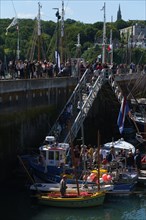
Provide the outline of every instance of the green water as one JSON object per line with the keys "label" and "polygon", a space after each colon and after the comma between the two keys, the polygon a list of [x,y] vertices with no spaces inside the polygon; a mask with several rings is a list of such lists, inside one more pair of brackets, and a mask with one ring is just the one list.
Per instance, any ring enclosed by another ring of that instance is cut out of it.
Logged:
{"label": "green water", "polygon": [[98,207],[90,208],[67,209],[63,208],[54,208],[46,206],[41,206],[36,204],[32,201],[28,190],[19,184],[13,184],[15,183],[9,185],[7,184],[1,186],[0,195],[0,212],[1,220],[146,220],[146,198],[143,194],[139,195],[134,195],[119,197],[107,197],[103,205]]}

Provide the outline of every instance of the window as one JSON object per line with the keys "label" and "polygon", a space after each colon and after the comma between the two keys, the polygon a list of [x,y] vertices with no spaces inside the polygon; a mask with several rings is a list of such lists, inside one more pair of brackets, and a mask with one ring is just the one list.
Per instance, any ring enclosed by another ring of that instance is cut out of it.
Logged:
{"label": "window", "polygon": [[59,160],[59,151],[56,151],[55,154],[55,159],[58,160]]}
{"label": "window", "polygon": [[54,160],[54,152],[53,151],[49,151],[48,159],[50,160]]}

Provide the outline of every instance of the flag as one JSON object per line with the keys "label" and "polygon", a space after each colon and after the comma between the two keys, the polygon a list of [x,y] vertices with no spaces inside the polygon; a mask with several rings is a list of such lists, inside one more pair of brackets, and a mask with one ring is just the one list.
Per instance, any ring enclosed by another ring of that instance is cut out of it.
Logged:
{"label": "flag", "polygon": [[107,46],[109,47],[107,49],[109,53],[112,51],[113,47],[113,45],[111,44]]}
{"label": "flag", "polygon": [[18,20],[16,16],[12,21],[10,25],[6,28],[6,35],[7,35],[9,28],[16,25],[17,23],[18,25]]}
{"label": "flag", "polygon": [[102,56],[101,55],[100,53],[97,57],[97,62],[99,62]]}
{"label": "flag", "polygon": [[[56,64],[58,64],[58,66],[60,72],[61,64],[60,60],[60,56],[59,52],[55,51],[55,56]],[[58,63],[57,62],[58,60]]]}
{"label": "flag", "polygon": [[105,7],[104,5],[100,10],[102,10],[100,11],[104,10],[104,6]]}
{"label": "flag", "polygon": [[117,124],[119,128],[119,132],[122,133],[124,128],[125,117],[130,111],[126,98],[125,96],[122,100],[120,109],[118,117]]}

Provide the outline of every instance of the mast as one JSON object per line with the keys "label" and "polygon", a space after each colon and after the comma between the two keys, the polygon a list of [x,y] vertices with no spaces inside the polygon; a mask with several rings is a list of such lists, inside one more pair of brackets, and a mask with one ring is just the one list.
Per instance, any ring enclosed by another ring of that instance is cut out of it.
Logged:
{"label": "mast", "polygon": [[56,75],[58,75],[59,70],[60,66],[60,62],[59,51],[59,21],[61,17],[59,13],[59,8],[54,8],[52,9],[57,10],[56,15],[57,19],[57,23],[56,38],[56,49],[55,53],[56,63]]}
{"label": "mast", "polygon": [[[112,34],[112,29],[111,27],[110,34],[110,45],[111,49],[110,58],[110,64],[114,63],[113,62],[113,47]],[[111,24],[113,21],[113,17],[111,17]]]}
{"label": "mast", "polygon": [[[83,108],[82,110],[83,104],[83,99],[81,89],[81,85],[79,85],[79,100],[80,104],[81,116],[81,137],[84,153],[84,160],[83,162],[84,174],[86,174],[86,170],[85,157],[85,146],[84,137],[84,133],[83,118]],[[80,59],[80,52],[81,48],[80,39],[80,32],[77,36],[77,43],[76,45],[77,49],[77,53],[78,63],[77,61],[78,65],[78,75],[79,79],[78,79],[80,82],[81,75],[79,67]]]}
{"label": "mast", "polygon": [[77,38],[77,44],[75,44],[77,49],[77,72],[79,80],[80,80],[80,73],[79,68],[80,54],[80,50],[81,46],[80,41],[80,33],[78,33]]}
{"label": "mast", "polygon": [[20,36],[19,33],[20,35],[19,30],[19,24],[18,22],[17,29],[17,58],[19,61],[20,57]]}
{"label": "mast", "polygon": [[62,1],[62,14],[61,18],[62,16],[61,21],[61,61],[63,64],[65,60],[64,59],[64,48],[63,50],[64,46],[64,13],[65,15],[64,8],[64,1]]}
{"label": "mast", "polygon": [[40,40],[41,36],[41,28],[40,15],[40,9],[42,6],[41,7],[40,2],[38,2],[38,61],[40,61],[40,44],[41,38]]}
{"label": "mast", "polygon": [[97,175],[98,181],[98,191],[100,191],[100,133],[98,129],[97,139],[98,137],[98,177]]}
{"label": "mast", "polygon": [[84,158],[83,165],[84,174],[86,177],[86,169],[85,156],[86,156],[85,153],[85,148],[84,133],[83,118],[83,99],[81,89],[81,85],[79,85],[79,99],[80,103],[81,115],[81,137],[83,148],[83,155],[84,153],[83,160]]}
{"label": "mast", "polygon": [[106,39],[106,20],[105,7],[105,3],[104,1],[104,5],[102,9],[104,12],[104,17],[103,30],[103,38],[102,51],[102,62],[104,65],[105,61],[105,53]]}
{"label": "mast", "polygon": [[77,167],[75,162],[75,158],[73,144],[71,130],[71,125],[69,121],[68,127],[69,126],[70,140],[71,154],[73,165],[74,169],[74,173],[77,187],[77,189],[78,197],[80,195],[79,186],[77,172]]}

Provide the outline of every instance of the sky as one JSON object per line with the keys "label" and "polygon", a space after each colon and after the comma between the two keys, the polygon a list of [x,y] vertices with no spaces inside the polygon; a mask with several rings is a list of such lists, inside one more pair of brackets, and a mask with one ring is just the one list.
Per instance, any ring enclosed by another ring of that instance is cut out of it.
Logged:
{"label": "sky", "polygon": [[[108,22],[112,21],[115,22],[117,18],[117,12],[120,4],[122,19],[126,21],[131,20],[146,20],[146,0],[134,0],[136,1],[130,0],[105,0],[107,1],[101,0],[64,0],[65,20],[69,18],[80,22],[92,24],[96,22],[103,21],[103,11],[101,10],[105,1],[106,9],[106,21]],[[21,18],[28,18],[33,19],[37,16],[38,12],[38,1],[41,5],[41,20],[51,20],[56,22],[57,19],[55,15],[56,11],[57,10],[52,8],[59,8],[59,12],[61,15],[62,0],[5,0],[0,0],[0,18],[12,18],[16,17]]]}

